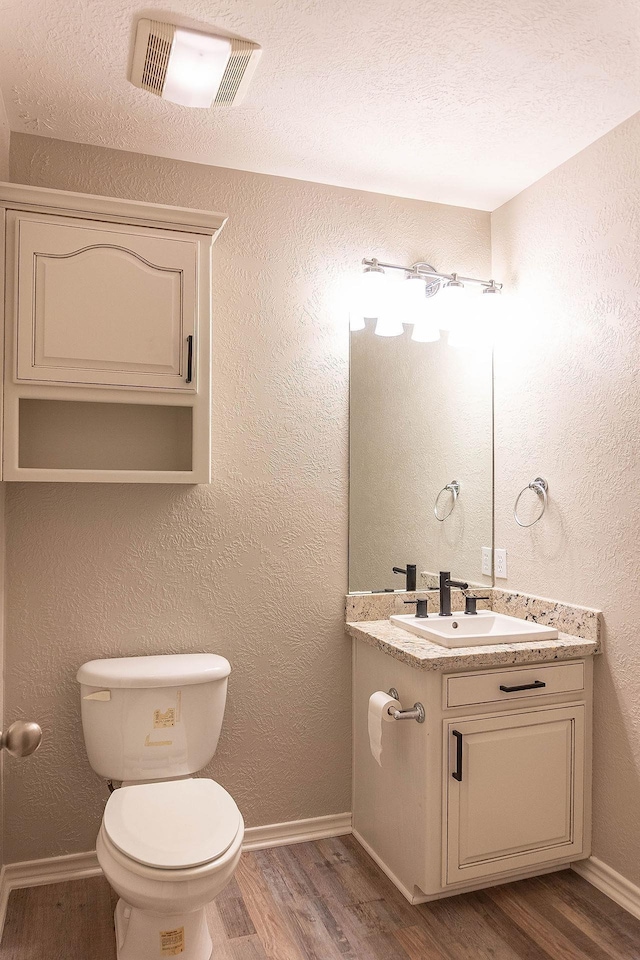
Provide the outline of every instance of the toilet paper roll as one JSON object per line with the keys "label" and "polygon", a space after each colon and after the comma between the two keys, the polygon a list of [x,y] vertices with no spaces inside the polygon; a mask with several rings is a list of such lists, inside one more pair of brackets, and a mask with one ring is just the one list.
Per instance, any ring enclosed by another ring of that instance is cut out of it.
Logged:
{"label": "toilet paper roll", "polygon": [[368,730],[371,753],[378,764],[382,767],[382,744],[383,724],[387,722],[395,722],[394,718],[389,715],[389,708],[402,709],[399,701],[382,691],[377,691],[369,698],[368,721]]}

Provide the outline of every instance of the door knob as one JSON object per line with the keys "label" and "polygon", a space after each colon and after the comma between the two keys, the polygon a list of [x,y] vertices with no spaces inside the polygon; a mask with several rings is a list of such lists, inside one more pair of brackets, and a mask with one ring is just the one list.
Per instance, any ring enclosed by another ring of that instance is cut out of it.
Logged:
{"label": "door knob", "polygon": [[15,757],[25,757],[34,753],[40,745],[42,738],[42,730],[36,722],[15,721],[4,734],[0,734],[0,749],[5,749]]}

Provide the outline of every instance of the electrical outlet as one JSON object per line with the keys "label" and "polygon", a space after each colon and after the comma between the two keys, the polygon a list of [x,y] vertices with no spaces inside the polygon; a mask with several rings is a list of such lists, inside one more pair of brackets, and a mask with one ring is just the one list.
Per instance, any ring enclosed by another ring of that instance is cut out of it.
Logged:
{"label": "electrical outlet", "polygon": [[492,572],[492,552],[490,547],[482,547],[481,556],[482,556],[481,571],[483,575],[490,577]]}
{"label": "electrical outlet", "polygon": [[495,577],[501,579],[507,579],[507,553],[506,549],[495,549]]}

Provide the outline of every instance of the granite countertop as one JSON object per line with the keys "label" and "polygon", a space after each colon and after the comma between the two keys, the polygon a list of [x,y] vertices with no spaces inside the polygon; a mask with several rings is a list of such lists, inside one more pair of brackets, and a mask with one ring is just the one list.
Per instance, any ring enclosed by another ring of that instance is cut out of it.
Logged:
{"label": "granite countertop", "polygon": [[346,622],[346,630],[350,636],[363,641],[400,661],[417,668],[428,670],[454,671],[464,669],[474,669],[573,659],[593,655],[599,652],[599,641],[586,639],[560,632],[556,640],[536,641],[472,647],[447,648],[411,634],[387,620]]}

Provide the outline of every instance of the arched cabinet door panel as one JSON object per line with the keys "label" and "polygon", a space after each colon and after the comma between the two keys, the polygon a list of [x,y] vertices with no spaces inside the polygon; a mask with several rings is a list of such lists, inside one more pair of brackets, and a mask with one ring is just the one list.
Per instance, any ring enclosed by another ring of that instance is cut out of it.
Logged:
{"label": "arched cabinet door panel", "polygon": [[207,237],[175,231],[32,213],[12,213],[16,251],[15,381],[100,386],[114,386],[195,392],[197,388],[195,354],[197,349],[199,244],[209,242]]}

